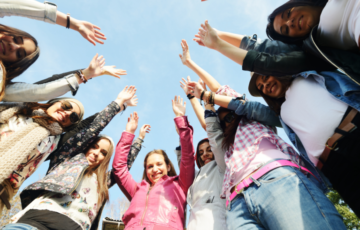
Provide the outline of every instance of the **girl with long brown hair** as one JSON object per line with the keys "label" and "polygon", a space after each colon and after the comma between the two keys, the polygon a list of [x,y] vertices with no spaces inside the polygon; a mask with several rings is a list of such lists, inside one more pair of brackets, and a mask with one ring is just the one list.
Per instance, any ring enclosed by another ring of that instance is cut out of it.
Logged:
{"label": "girl with long brown hair", "polygon": [[50,156],[50,166],[47,175],[42,179],[24,189],[20,196],[24,210],[17,214],[13,219],[17,224],[10,225],[9,228],[13,228],[19,225],[26,225],[30,228],[35,227],[39,229],[84,229],[97,228],[97,226],[91,226],[101,212],[103,205],[109,198],[108,188],[110,184],[111,175],[106,173],[114,148],[114,144],[110,137],[98,135],[105,128],[115,115],[124,109],[124,103],[133,97],[136,91],[135,87],[130,86],[121,91],[116,99],[107,106],[104,110],[100,112],[92,122],[70,138],[61,146],[57,153]]}
{"label": "girl with long brown hair", "polygon": [[[33,64],[38,58],[40,54],[40,49],[37,41],[33,36],[26,32],[15,28],[0,24],[0,93],[0,99],[5,96],[5,87],[11,83],[13,79],[21,74]],[[0,17],[16,15],[47,22],[53,24],[57,24],[77,31],[94,46],[96,42],[103,44],[103,42],[99,39],[106,39],[104,35],[99,31],[99,27],[88,22],[78,20],[58,11],[56,5],[49,2],[41,3],[36,1],[18,0],[11,1],[0,1]],[[17,94],[22,92],[30,94],[32,89],[28,89],[22,86],[21,90],[17,89]],[[8,92],[9,94],[16,93],[13,89]],[[41,97],[39,100],[31,100],[34,101],[41,101]],[[35,87],[30,85],[29,85],[26,87]],[[50,98],[46,98],[45,100],[52,99]]]}
{"label": "girl with long brown hair", "polygon": [[187,192],[194,178],[194,158],[193,160],[194,148],[192,142],[193,129],[189,124],[185,115],[185,106],[181,99],[176,97],[173,101],[173,110],[176,116],[174,120],[179,132],[182,149],[182,156],[180,166],[180,174],[177,176],[173,165],[164,151],[159,149],[149,152],[144,159],[144,165],[143,180],[138,184],[130,174],[126,165],[128,153],[137,125],[138,117],[136,113],[130,117],[125,133],[124,131],[117,146],[113,163],[113,167],[116,181],[119,186],[125,189],[131,199],[130,206],[122,218],[125,225],[125,229],[143,229],[147,228],[155,230],[169,229],[184,230],[184,210],[186,206],[186,198]]}

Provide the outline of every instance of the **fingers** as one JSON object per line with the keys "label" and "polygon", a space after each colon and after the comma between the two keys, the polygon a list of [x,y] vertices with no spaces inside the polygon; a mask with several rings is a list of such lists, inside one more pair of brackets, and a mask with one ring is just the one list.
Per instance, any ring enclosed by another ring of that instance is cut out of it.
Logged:
{"label": "fingers", "polygon": [[188,45],[186,40],[183,40],[184,44],[186,50],[188,50]]}
{"label": "fingers", "polygon": [[96,61],[99,55],[98,56],[98,52],[93,58],[91,61],[92,63],[92,61]]}
{"label": "fingers", "polygon": [[134,120],[137,121],[139,119],[138,114],[137,112],[134,112]]}
{"label": "fingers", "polygon": [[191,82],[190,76],[188,76],[187,79],[187,83],[190,82]]}
{"label": "fingers", "polygon": [[100,36],[105,37],[105,35],[101,32],[95,29],[94,31],[97,36]]}
{"label": "fingers", "polygon": [[88,36],[84,38],[86,39],[95,46],[96,46],[95,42]]}
{"label": "fingers", "polygon": [[181,60],[183,56],[180,54],[179,55],[179,56]]}
{"label": "fingers", "polygon": [[104,44],[104,42],[100,40],[95,36],[94,35],[92,39],[101,44]]}
{"label": "fingers", "polygon": [[93,28],[96,29],[101,30],[101,28],[95,25],[93,25]]}

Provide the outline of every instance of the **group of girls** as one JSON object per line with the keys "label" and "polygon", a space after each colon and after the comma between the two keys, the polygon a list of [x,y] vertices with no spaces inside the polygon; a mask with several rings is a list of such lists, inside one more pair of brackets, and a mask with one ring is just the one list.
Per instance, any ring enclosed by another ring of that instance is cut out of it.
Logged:
{"label": "group of girls", "polygon": [[[105,74],[116,76],[127,73],[104,65],[104,58],[95,56],[87,69],[56,75],[37,84],[12,83],[11,79],[25,71],[38,58],[39,50],[35,39],[25,32],[2,26],[0,36],[0,58],[2,62],[2,100],[21,103],[0,103],[0,177],[0,191],[1,205],[11,209],[9,201],[19,187],[43,161],[50,160],[49,169],[45,177],[25,188],[20,195],[23,209],[11,219],[14,223],[4,226],[3,230],[22,229],[96,229],[105,203],[109,198],[108,189],[116,182],[131,204],[122,219],[127,230],[141,230],[185,229],[186,204],[190,207],[187,229],[346,229],[341,217],[325,194],[331,187],[337,190],[356,215],[360,215],[359,187],[356,182],[359,171],[360,156],[356,153],[360,143],[360,96],[360,71],[356,62],[359,58],[360,27],[359,16],[360,0],[292,0],[277,8],[269,17],[266,31],[269,38],[262,41],[255,35],[251,37],[214,30],[207,21],[202,25],[194,39],[198,44],[218,51],[251,72],[249,91],[251,95],[263,98],[268,105],[250,101],[227,85],[223,86],[191,59],[188,44],[184,39],[181,43],[183,54],[179,54],[182,62],[201,78],[198,82],[182,78],[181,86],[189,100],[201,125],[208,135],[193,148],[193,129],[185,115],[186,103],[177,95],[172,102],[180,144],[175,150],[180,170],[178,175],[166,152],[160,149],[152,150],[145,156],[142,182],[135,182],[129,171],[140,150],[145,134],[151,130],[148,124],[140,129],[140,137],[134,141],[139,118],[136,112],[131,115],[116,147],[110,137],[99,134],[117,113],[137,104],[135,86],[126,87],[103,111],[83,120],[84,108],[80,102],[71,98],[54,98],[71,90],[75,94],[79,84],[92,78]],[[87,22],[82,22],[56,11],[56,6],[29,1],[17,0],[12,2],[0,1],[0,12],[5,16],[14,12],[75,29],[91,42],[105,39],[99,28]],[[283,128],[295,148],[277,136],[277,128]],[[111,172],[107,170],[114,148],[115,154]],[[45,104],[36,103],[41,100],[51,100]],[[7,11],[9,5],[17,10]],[[195,173],[195,162],[200,170]],[[204,111],[201,101],[205,103]]]}

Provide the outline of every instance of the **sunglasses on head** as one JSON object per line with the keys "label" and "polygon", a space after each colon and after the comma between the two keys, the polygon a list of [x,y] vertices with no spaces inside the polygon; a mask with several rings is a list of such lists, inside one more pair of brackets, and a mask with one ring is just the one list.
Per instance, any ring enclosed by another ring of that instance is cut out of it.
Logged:
{"label": "sunglasses on head", "polygon": [[230,111],[221,121],[220,119],[220,124],[222,128],[225,128],[226,126],[225,122],[226,123],[230,123],[235,119],[235,115],[234,111]]}
{"label": "sunglasses on head", "polygon": [[[61,101],[61,108],[66,111],[71,111],[73,110],[73,106],[72,105],[69,101],[65,100]],[[71,113],[69,118],[71,123],[73,124],[79,121],[79,115],[75,112],[73,112]]]}

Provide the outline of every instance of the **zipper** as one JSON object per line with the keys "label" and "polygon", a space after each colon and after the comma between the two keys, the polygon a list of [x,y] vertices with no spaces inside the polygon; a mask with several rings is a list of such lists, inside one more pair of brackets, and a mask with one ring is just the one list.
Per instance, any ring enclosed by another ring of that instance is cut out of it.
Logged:
{"label": "zipper", "polygon": [[147,193],[146,201],[145,205],[145,209],[142,216],[141,220],[140,225],[143,225],[143,220],[145,216],[145,214],[147,210],[148,205],[148,201],[149,193],[151,189],[151,187],[150,187]]}
{"label": "zipper", "polygon": [[323,53],[318,47],[314,41],[313,36],[313,32],[315,28],[316,27],[314,27],[311,32],[310,34],[311,40],[314,45],[320,54],[330,63],[338,69],[339,69],[354,82],[359,85],[360,85],[360,83],[355,80],[350,76],[341,68],[339,67],[335,64],[328,58],[323,54]]}
{"label": "zipper", "polygon": [[82,178],[84,173],[89,166],[88,166],[85,168],[84,169],[81,174],[76,184],[70,193],[70,196],[78,186],[81,180],[81,178]]}

